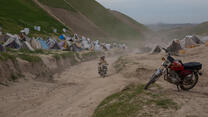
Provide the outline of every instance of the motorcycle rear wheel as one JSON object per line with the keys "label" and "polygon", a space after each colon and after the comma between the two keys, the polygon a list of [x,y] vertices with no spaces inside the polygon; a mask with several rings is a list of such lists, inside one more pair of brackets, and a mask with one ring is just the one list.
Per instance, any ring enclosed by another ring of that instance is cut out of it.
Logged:
{"label": "motorcycle rear wheel", "polygon": [[191,86],[187,87],[186,86],[185,82],[186,84],[186,80],[183,80],[183,81],[180,86],[181,89],[187,91],[195,87],[195,86],[198,82],[198,78],[199,78],[198,74],[195,73],[193,76],[192,80],[193,82],[189,85]]}

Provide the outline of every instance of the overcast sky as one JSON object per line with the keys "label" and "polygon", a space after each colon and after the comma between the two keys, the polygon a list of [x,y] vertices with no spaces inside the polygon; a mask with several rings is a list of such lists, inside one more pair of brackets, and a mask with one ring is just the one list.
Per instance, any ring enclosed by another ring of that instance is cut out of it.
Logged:
{"label": "overcast sky", "polygon": [[144,24],[163,23],[200,23],[206,21],[208,21],[208,0],[96,0],[99,2],[107,8],[120,11],[132,17],[138,21]]}

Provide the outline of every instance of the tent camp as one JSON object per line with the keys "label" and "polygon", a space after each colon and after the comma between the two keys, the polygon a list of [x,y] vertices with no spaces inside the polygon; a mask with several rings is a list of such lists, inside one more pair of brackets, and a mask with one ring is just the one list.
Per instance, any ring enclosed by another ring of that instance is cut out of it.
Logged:
{"label": "tent camp", "polygon": [[201,45],[199,44],[204,44],[204,42],[200,40],[197,36],[195,36],[189,35],[185,37],[181,42],[181,46],[184,48],[191,48]]}
{"label": "tent camp", "polygon": [[168,51],[172,54],[177,54],[181,49],[182,51],[182,48],[180,44],[180,41],[178,40],[173,40],[169,45],[167,48]]}
{"label": "tent camp", "polygon": [[161,51],[161,49],[159,45],[158,45],[153,48],[151,53],[154,54],[160,53]]}

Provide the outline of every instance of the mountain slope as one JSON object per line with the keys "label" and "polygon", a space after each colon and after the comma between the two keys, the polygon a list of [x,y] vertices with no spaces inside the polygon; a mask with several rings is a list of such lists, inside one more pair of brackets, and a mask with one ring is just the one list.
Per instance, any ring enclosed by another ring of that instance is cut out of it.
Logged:
{"label": "mountain slope", "polygon": [[50,16],[40,8],[31,0],[0,0],[0,27],[2,27],[4,32],[17,33],[22,29],[25,27],[31,28],[32,29],[34,25],[42,26],[41,27],[42,32],[37,32],[33,31],[33,34],[44,34],[49,35],[47,34],[52,33],[52,29],[56,27],[59,30],[61,30],[64,26],[59,22]]}
{"label": "mountain slope", "polygon": [[205,23],[202,23],[194,27],[191,31],[192,32],[199,35],[208,35],[208,22],[203,22]]}
{"label": "mountain slope", "polygon": [[183,39],[186,35],[192,35],[207,36],[208,34],[208,22],[203,22],[205,23],[197,24],[180,24],[180,26],[178,26],[174,27],[174,25],[167,29],[168,28],[166,28],[162,30],[156,31],[156,34],[153,36],[168,40],[171,40],[175,38],[179,39]]}
{"label": "mountain slope", "polygon": [[[143,38],[143,32],[147,30],[142,24],[136,26],[139,28],[135,29],[135,26],[133,27],[118,17],[117,16],[94,0],[59,0],[59,2],[56,1],[58,0],[39,0],[42,4],[47,5],[57,17],[59,17],[62,21],[67,22],[72,22],[70,23],[65,23],[72,28],[72,30],[76,29],[77,30],[83,30],[80,25],[83,25],[81,24],[77,24],[76,21],[72,21],[74,17],[72,15],[79,15],[80,19],[78,20],[82,19],[83,21],[83,17],[87,18],[88,21],[84,21],[81,23],[89,24],[89,23],[86,22],[90,22],[90,24],[88,29],[89,30],[91,29],[90,26],[94,25],[93,26],[95,31],[99,29],[99,33],[100,33],[108,37],[115,38],[120,40],[131,39],[136,39]],[[130,18],[125,18],[133,21],[128,21],[130,22],[134,21]],[[97,31],[93,32],[89,31],[87,31],[93,33],[97,33]],[[68,15],[72,16],[67,18],[67,14]],[[61,12],[57,13],[57,11],[58,10]],[[79,27],[81,28],[77,28],[77,27]],[[91,35],[93,34],[88,34]]]}

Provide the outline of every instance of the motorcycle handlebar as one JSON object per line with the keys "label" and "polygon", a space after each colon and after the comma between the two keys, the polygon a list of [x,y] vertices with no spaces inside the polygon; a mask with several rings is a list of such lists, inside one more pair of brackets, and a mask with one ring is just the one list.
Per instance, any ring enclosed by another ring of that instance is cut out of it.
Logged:
{"label": "motorcycle handlebar", "polygon": [[169,57],[170,55],[169,51],[165,48],[161,48],[168,54]]}
{"label": "motorcycle handlebar", "polygon": [[168,50],[164,48],[162,48],[167,54],[168,52]]}

